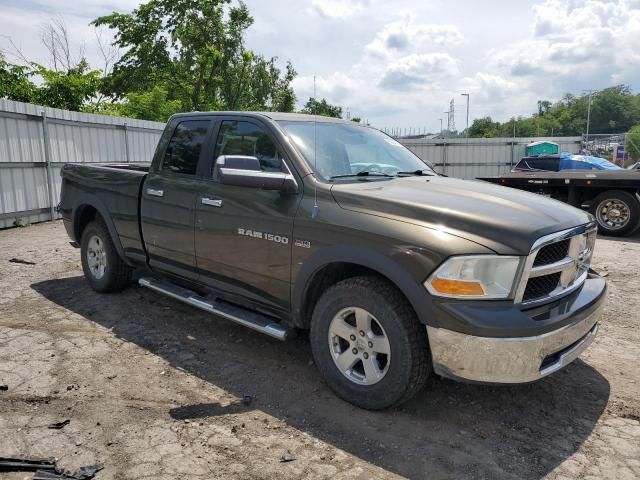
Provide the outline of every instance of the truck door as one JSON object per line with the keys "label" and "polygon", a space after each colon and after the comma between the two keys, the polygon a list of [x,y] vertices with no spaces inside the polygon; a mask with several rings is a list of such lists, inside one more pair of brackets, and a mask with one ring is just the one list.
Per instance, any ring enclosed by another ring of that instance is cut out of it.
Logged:
{"label": "truck door", "polygon": [[287,309],[289,305],[290,269],[294,214],[299,201],[299,195],[244,186],[224,185],[213,180],[212,167],[219,155],[244,155],[258,157],[263,170],[280,172],[288,168],[279,148],[266,126],[254,119],[240,120],[226,117],[221,121],[212,154],[210,177],[202,179],[196,202],[195,233],[195,246],[196,260],[200,273],[200,281],[208,285],[255,301],[275,310]]}
{"label": "truck door", "polygon": [[204,149],[202,147],[206,140],[211,120],[185,119],[176,125],[163,156],[148,175],[142,190],[141,207],[141,222],[144,242],[149,256],[149,263],[152,268],[188,279],[197,280],[198,274],[195,260],[194,239],[194,205],[199,186],[196,174],[198,163]]}

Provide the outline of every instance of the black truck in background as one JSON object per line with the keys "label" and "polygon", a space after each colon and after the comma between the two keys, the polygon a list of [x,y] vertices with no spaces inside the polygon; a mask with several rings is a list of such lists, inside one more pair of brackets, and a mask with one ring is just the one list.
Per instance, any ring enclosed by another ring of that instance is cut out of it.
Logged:
{"label": "black truck in background", "polygon": [[481,180],[543,195],[591,212],[594,216],[600,233],[612,236],[624,236],[636,232],[640,226],[640,170],[566,170],[562,171],[513,171],[502,176],[478,178]]}
{"label": "black truck in background", "polygon": [[395,140],[372,128],[341,120],[294,114],[234,112],[176,114],[168,122],[150,166],[68,164],[62,169],[61,211],[67,232],[79,250],[88,285],[98,292],[116,292],[129,286],[135,269],[139,285],[284,341],[300,330],[308,330],[315,363],[329,386],[341,397],[363,408],[379,409],[398,404],[414,396],[432,373],[464,381],[511,384],[535,381],[573,362],[595,337],[606,296],[606,282],[589,268],[596,234],[592,215],[544,197],[484,183],[442,177]]}

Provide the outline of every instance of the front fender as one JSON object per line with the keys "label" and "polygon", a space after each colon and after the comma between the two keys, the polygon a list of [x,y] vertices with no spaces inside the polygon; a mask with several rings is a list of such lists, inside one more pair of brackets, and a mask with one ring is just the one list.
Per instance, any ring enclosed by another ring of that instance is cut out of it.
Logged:
{"label": "front fender", "polygon": [[310,293],[309,289],[315,276],[325,267],[333,263],[347,263],[365,267],[385,277],[390,281],[404,294],[416,313],[420,322],[432,326],[438,326],[432,298],[421,283],[423,279],[416,279],[399,263],[392,258],[374,250],[355,246],[333,246],[320,249],[307,258],[298,273],[293,285],[292,294],[293,319],[295,324],[305,328],[309,326],[310,318],[302,318],[304,314],[305,300]]}

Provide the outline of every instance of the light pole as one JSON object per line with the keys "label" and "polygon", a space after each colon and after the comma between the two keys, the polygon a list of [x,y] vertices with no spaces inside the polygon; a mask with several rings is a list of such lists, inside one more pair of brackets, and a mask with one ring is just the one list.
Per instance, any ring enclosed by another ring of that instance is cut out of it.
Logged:
{"label": "light pole", "polygon": [[443,127],[443,119],[441,118],[439,118],[440,122],[440,135],[442,135]]}
{"label": "light pole", "polygon": [[590,114],[592,99],[593,91],[591,91],[590,93],[589,91],[588,102],[588,113],[587,120],[586,133],[586,137],[587,149],[588,147],[589,134],[590,120]]}
{"label": "light pole", "polygon": [[460,95],[466,97],[466,135],[465,135],[468,139],[469,133],[468,131],[469,127],[469,110],[470,94],[468,93],[463,93]]}
{"label": "light pole", "polygon": [[446,111],[442,113],[445,113],[447,116],[447,129],[449,128],[450,120],[450,111]]}

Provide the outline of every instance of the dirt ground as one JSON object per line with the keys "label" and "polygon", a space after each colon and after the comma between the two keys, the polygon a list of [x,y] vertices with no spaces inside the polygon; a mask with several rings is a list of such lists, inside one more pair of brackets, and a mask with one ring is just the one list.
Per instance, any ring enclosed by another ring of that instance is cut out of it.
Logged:
{"label": "dirt ground", "polygon": [[[308,341],[302,338],[284,344],[133,285],[120,294],[103,295],[92,292],[82,277],[78,250],[71,247],[60,222],[0,231],[0,383],[9,387],[0,393],[0,456],[58,457],[60,466],[70,469],[97,462],[105,464],[97,479],[259,479],[327,478],[350,479],[389,478],[599,478],[628,479],[640,477],[640,239],[598,239],[594,269],[609,274],[609,299],[597,340],[580,359],[561,372],[532,385],[513,387],[472,386],[433,377],[419,395],[401,408],[377,413],[360,410],[338,399],[322,382],[312,362]],[[48,429],[46,425],[67,419],[71,422],[61,430]],[[2,479],[31,478],[30,474],[0,473]],[[8,262],[14,257],[37,263],[32,266]],[[280,462],[289,451],[294,461]]]}

